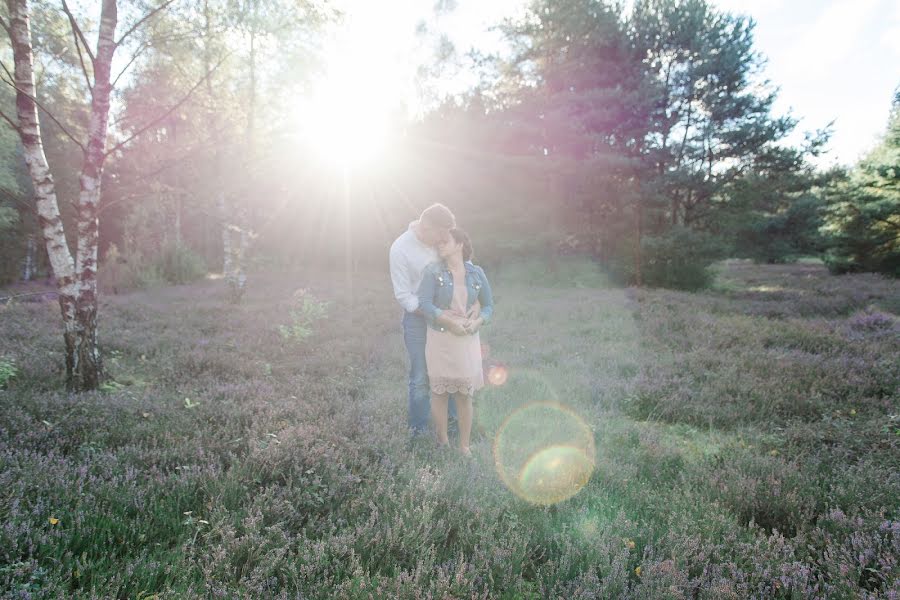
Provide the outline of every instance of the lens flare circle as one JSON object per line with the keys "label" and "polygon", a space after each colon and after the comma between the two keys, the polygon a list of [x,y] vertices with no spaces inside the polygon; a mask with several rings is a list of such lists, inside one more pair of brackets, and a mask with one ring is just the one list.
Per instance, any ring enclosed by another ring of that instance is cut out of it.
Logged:
{"label": "lens flare circle", "polygon": [[487,378],[489,383],[494,386],[502,386],[507,382],[509,374],[507,367],[500,365],[493,365],[488,368]]}
{"label": "lens flare circle", "polygon": [[593,432],[584,420],[568,407],[556,402],[535,402],[526,405],[511,413],[500,426],[494,440],[493,452],[497,473],[506,486],[519,497],[534,504],[547,505],[558,503],[577,494],[589,481],[595,467],[595,450]]}
{"label": "lens flare circle", "polygon": [[572,497],[586,485],[592,474],[594,465],[583,449],[571,446],[551,446],[540,451],[530,458],[521,471],[518,478],[519,486],[524,498],[536,504],[554,504]]}

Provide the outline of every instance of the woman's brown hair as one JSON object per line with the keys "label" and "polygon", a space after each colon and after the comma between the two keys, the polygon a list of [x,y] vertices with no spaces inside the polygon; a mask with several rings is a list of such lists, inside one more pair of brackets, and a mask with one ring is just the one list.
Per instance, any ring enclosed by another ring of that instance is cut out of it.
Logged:
{"label": "woman's brown hair", "polygon": [[454,228],[449,231],[456,243],[461,243],[463,245],[462,249],[463,261],[470,261],[474,255],[472,243],[467,233],[461,229],[457,228]]}

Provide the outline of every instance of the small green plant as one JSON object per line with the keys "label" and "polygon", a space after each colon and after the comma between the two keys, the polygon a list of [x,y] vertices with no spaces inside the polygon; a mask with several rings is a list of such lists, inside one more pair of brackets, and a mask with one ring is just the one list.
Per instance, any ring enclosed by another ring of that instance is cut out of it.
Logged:
{"label": "small green plant", "polygon": [[125,385],[117,381],[111,379],[102,383],[99,388],[102,392],[112,393],[117,392],[125,388]]}
{"label": "small green plant", "polygon": [[301,341],[313,334],[312,326],[315,322],[327,317],[326,313],[329,302],[319,300],[305,289],[300,289],[293,295],[293,306],[289,314],[291,320],[289,324],[279,326],[279,332],[284,339],[297,342]]}
{"label": "small green plant", "polygon": [[10,380],[16,376],[18,372],[17,368],[13,359],[6,357],[0,357],[0,388],[5,388]]}

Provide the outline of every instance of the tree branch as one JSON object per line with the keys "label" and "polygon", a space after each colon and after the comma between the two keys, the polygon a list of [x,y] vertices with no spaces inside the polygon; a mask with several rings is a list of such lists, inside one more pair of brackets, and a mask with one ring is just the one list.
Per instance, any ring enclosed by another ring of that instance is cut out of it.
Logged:
{"label": "tree branch", "polygon": [[172,4],[176,0],[165,0],[160,6],[150,11],[142,17],[130,28],[114,43],[117,47],[121,45],[124,40],[133,33],[148,20]]}
{"label": "tree branch", "polygon": [[143,42],[134,53],[131,58],[128,62],[120,72],[114,79],[111,86],[114,90],[118,81],[124,74],[128,69],[137,59],[143,51],[150,47],[151,44],[147,42]]}
{"label": "tree branch", "polygon": [[872,214],[866,214],[853,203],[848,203],[848,207],[858,216],[865,219],[870,219],[887,225],[894,229],[900,231],[900,224],[891,221]]}
{"label": "tree branch", "polygon": [[21,135],[21,129],[16,123],[12,121],[10,117],[5,114],[1,109],[0,111],[0,115],[10,126],[14,130]]}
{"label": "tree branch", "polygon": [[195,84],[187,93],[187,94],[161,115],[141,127],[130,136],[123,141],[114,146],[104,154],[104,157],[111,155],[132,141],[136,138],[162,121],[190,99],[195,91],[223,64],[230,54],[230,52],[211,69],[199,80]]}
{"label": "tree branch", "polygon": [[0,193],[20,205],[32,215],[38,215],[37,210],[35,205],[26,201],[17,193],[5,187],[0,186]]}
{"label": "tree branch", "polygon": [[4,64],[0,61],[0,65],[10,79],[0,76],[0,80],[13,88],[17,93],[21,93],[28,98],[52,120],[69,139],[73,142],[83,151],[85,151],[85,146],[45,107],[34,97],[19,88],[14,82],[14,78]]}
{"label": "tree branch", "polygon": [[[74,19],[70,18],[70,22],[73,34],[74,41],[78,55],[81,68],[88,89],[93,95],[93,88],[90,77],[87,71],[81,48],[82,46]],[[84,48],[89,52],[90,52],[88,48]]]}
{"label": "tree branch", "polygon": [[51,294],[58,296],[59,292],[56,290],[48,290],[46,291],[17,294],[5,297],[0,297],[0,303],[5,304],[12,300],[16,298],[37,296],[41,296]]}
{"label": "tree branch", "polygon": [[90,58],[92,63],[94,62],[95,58],[85,37],[82,31],[75,20],[74,16],[68,6],[66,0],[62,0],[62,7],[68,18],[74,35],[79,39],[84,47],[86,52]]}

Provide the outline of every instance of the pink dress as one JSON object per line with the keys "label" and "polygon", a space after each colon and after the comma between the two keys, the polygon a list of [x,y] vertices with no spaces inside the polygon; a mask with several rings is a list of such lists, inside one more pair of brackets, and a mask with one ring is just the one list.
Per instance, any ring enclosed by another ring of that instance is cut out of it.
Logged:
{"label": "pink dress", "polygon": [[[457,336],[448,330],[440,331],[428,326],[426,336],[426,362],[431,391],[438,394],[451,393],[464,393],[471,396],[484,386],[480,337],[478,332],[472,335]],[[464,317],[466,312],[467,289],[465,283],[459,284],[454,279],[454,292],[449,312]]]}

